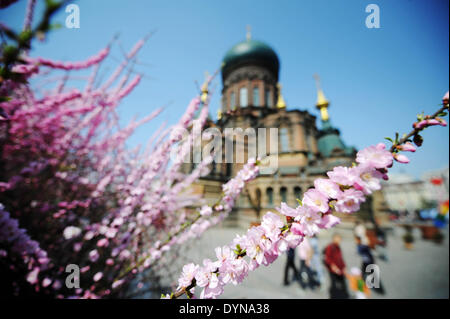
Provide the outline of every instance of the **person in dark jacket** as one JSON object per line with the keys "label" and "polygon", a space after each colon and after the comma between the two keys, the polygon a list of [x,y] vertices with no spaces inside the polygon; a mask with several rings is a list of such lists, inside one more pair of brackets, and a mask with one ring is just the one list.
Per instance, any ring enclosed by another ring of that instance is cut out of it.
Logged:
{"label": "person in dark jacket", "polygon": [[[368,272],[368,266],[371,265],[375,264],[375,260],[372,254],[371,249],[370,247],[362,243],[361,239],[357,235],[355,238],[357,246],[357,251],[360,256],[361,256],[362,260],[362,264],[361,268],[363,280],[366,281],[367,275],[371,272]],[[384,289],[380,281],[378,287],[373,287],[374,291],[381,294],[385,294]]]}
{"label": "person in dark jacket", "polygon": [[349,299],[349,294],[347,288],[345,273],[346,264],[345,264],[340,246],[340,243],[342,239],[339,234],[334,234],[332,239],[332,243],[327,246],[324,251],[324,262],[329,273],[331,283],[329,293],[330,291],[330,299]]}
{"label": "person in dark jacket", "polygon": [[289,250],[287,252],[287,259],[285,267],[284,278],[284,284],[285,286],[290,284],[289,279],[289,271],[292,267],[294,273],[294,277],[293,277],[295,280],[298,279],[298,271],[295,265],[295,249],[291,248],[289,248]]}

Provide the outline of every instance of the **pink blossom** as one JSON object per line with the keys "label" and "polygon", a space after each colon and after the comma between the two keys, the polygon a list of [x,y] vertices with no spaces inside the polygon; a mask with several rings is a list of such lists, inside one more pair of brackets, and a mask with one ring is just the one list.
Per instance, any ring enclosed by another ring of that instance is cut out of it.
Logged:
{"label": "pink blossom", "polygon": [[402,154],[395,153],[394,156],[394,158],[397,162],[406,164],[410,162],[409,158],[406,156]]}
{"label": "pink blossom", "polygon": [[280,207],[278,208],[276,208],[280,213],[286,216],[294,218],[298,216],[299,214],[298,210],[290,207],[286,203],[282,202]]}
{"label": "pink blossom", "polygon": [[335,167],[332,171],[327,172],[327,174],[332,181],[338,184],[348,186],[353,186],[354,183],[357,177],[352,169],[352,168],[337,166],[339,167]]}
{"label": "pink blossom", "polygon": [[29,272],[26,278],[29,283],[32,284],[36,284],[38,281],[38,277],[40,270],[38,267],[36,267],[30,272]]}
{"label": "pink blossom", "polygon": [[113,282],[112,287],[114,289],[118,287],[124,283],[124,280],[122,279],[118,280],[117,280]]}
{"label": "pink blossom", "polygon": [[196,282],[199,287],[205,287],[209,286],[209,288],[216,288],[219,284],[219,280],[217,274],[213,273],[218,269],[219,263],[215,262],[213,262],[209,259],[205,259],[203,262],[203,267],[199,268],[195,275]]}
{"label": "pink blossom", "polygon": [[281,228],[285,225],[282,221],[279,216],[271,212],[267,212],[264,216],[261,223],[261,227],[263,230],[265,234],[265,236],[269,238],[273,242],[277,241],[279,236],[281,232]]}
{"label": "pink blossom", "polygon": [[303,204],[308,206],[312,209],[325,213],[329,210],[328,197],[317,189],[311,189],[306,192],[305,193],[303,199]]}
{"label": "pink blossom", "polygon": [[102,279],[103,275],[103,274],[102,272],[98,272],[93,276],[93,280],[96,282]]}
{"label": "pink blossom", "polygon": [[43,287],[48,287],[52,282],[52,280],[47,277],[43,279],[42,284]]}
{"label": "pink blossom", "polygon": [[14,65],[11,70],[12,72],[17,73],[25,74],[30,75],[39,71],[39,69],[36,65],[32,64],[17,64],[19,65]]}
{"label": "pink blossom", "polygon": [[[274,247],[274,248],[278,254],[282,253],[287,251],[288,248],[294,248],[298,246],[300,244],[304,237],[302,232],[297,232],[299,233],[295,234],[291,231],[289,231],[286,235],[281,237],[276,243]],[[293,223],[296,224],[298,223]]]}
{"label": "pink blossom", "polygon": [[264,257],[264,251],[261,245],[261,239],[264,234],[260,227],[253,227],[249,229],[245,238],[246,239],[242,246],[246,251],[247,256],[248,256],[256,261],[258,265],[262,264]]}
{"label": "pink blossom", "polygon": [[381,143],[374,146],[370,146],[362,150],[357,153],[356,162],[377,168],[386,168],[392,166],[392,155],[389,151],[385,149],[385,144]]}
{"label": "pink blossom", "polygon": [[331,199],[335,199],[341,192],[341,191],[339,187],[336,183],[329,179],[319,178],[314,181],[314,185],[316,190],[317,190]]}
{"label": "pink blossom", "polygon": [[400,150],[403,151],[415,152],[416,151],[416,147],[411,143],[409,142],[407,142],[403,144],[396,147]]}
{"label": "pink blossom", "polygon": [[59,290],[62,286],[62,284],[60,280],[55,280],[52,286],[54,288],[52,289]]}
{"label": "pink blossom", "polygon": [[103,238],[101,239],[97,242],[97,246],[100,247],[104,247],[108,246],[109,242],[107,238]]}
{"label": "pink blossom", "polygon": [[234,252],[228,246],[225,246],[221,247],[216,247],[215,250],[216,256],[219,263],[222,264],[228,261],[229,260],[233,260],[235,257]]}
{"label": "pink blossom", "polygon": [[336,211],[343,213],[352,213],[358,211],[360,207],[360,204],[365,201],[365,199],[364,194],[360,191],[353,189],[350,189],[346,190],[339,196],[337,201],[335,205]]}
{"label": "pink blossom", "polygon": [[447,124],[445,120],[443,119],[437,118],[433,118],[435,119],[425,119],[419,122],[417,122],[413,124],[413,128],[418,129],[422,129],[426,127],[431,126],[440,125],[445,127]]}
{"label": "pink blossom", "polygon": [[321,217],[317,210],[308,206],[304,204],[304,205],[299,208],[300,212],[299,216],[294,219],[298,223],[294,223],[290,230],[295,234],[310,237],[314,235],[320,230],[319,225],[321,222]]}
{"label": "pink blossom", "polygon": [[28,57],[24,58],[28,63],[33,64],[41,64],[53,68],[68,70],[76,70],[80,69],[87,68],[102,61],[109,53],[109,47],[103,49],[96,55],[89,58],[88,60],[79,62],[65,62],[55,61],[43,58],[34,58]]}
{"label": "pink blossom", "polygon": [[182,274],[178,281],[179,285],[179,287],[188,287],[191,283],[195,276],[199,268],[199,266],[192,263],[185,265],[182,270]]}
{"label": "pink blossom", "polygon": [[254,179],[258,174],[259,172],[259,167],[255,165],[256,161],[253,157],[248,160],[248,163],[244,165],[242,170],[239,171],[238,176],[239,177],[241,177],[244,182],[247,182]]}
{"label": "pink blossom", "polygon": [[358,190],[363,191],[366,195],[370,194],[374,191],[381,190],[381,180],[385,176],[382,173],[370,166],[364,165],[360,165],[354,168],[355,172],[359,175],[359,179],[355,182],[354,187]]}
{"label": "pink blossom", "polygon": [[63,232],[64,238],[69,239],[75,238],[76,237],[81,233],[81,229],[78,227],[73,226],[69,226],[65,228]]}
{"label": "pink blossom", "polygon": [[90,251],[89,255],[89,259],[93,262],[96,262],[99,258],[99,254],[97,250],[95,249],[91,251]]}
{"label": "pink blossom", "polygon": [[206,205],[204,207],[203,205],[200,211],[200,215],[203,216],[210,216],[212,213],[212,208],[210,206]]}
{"label": "pink blossom", "polygon": [[221,265],[219,269],[220,277],[222,283],[225,284],[232,283],[236,285],[240,283],[244,280],[248,273],[249,267],[246,261],[242,258],[234,258]]}
{"label": "pink blossom", "polygon": [[82,273],[84,273],[90,270],[90,266],[88,265],[86,266],[81,268],[80,271]]}
{"label": "pink blossom", "polygon": [[340,223],[340,219],[337,217],[331,214],[324,214],[322,218],[320,223],[318,225],[320,228],[325,229],[329,229],[335,226]]}
{"label": "pink blossom", "polygon": [[83,245],[81,242],[76,242],[78,243],[74,243],[73,248],[75,252],[79,252],[81,249]]}

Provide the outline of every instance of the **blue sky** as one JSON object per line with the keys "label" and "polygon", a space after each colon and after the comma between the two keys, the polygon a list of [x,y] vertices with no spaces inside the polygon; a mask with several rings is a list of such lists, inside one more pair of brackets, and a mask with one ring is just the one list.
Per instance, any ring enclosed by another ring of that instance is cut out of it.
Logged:
{"label": "blue sky", "polygon": [[[64,60],[82,60],[96,53],[108,43],[116,33],[120,33],[119,43],[127,49],[151,31],[156,31],[138,56],[142,64],[136,68],[146,75],[139,87],[123,101],[119,111],[124,124],[134,116],[143,116],[160,106],[169,105],[158,120],[139,129],[129,143],[144,143],[162,122],[174,123],[196,92],[195,80],[202,81],[206,70],[212,72],[220,67],[221,60],[228,49],[245,38],[246,25],[252,25],[252,38],[264,41],[273,47],[281,60],[280,80],[283,85],[283,94],[289,108],[305,109],[318,115],[314,106],[316,95],[313,73],[321,75],[323,89],[330,102],[330,116],[333,124],[339,128],[345,143],[360,148],[382,141],[385,136],[393,136],[395,132],[409,132],[416,113],[432,113],[449,87],[449,28],[448,1],[442,0],[367,0],[311,0],[305,1],[283,0],[252,1],[248,0],[208,1],[167,0],[153,1],[80,0],[75,2],[80,6],[81,29],[61,29],[50,33],[48,41],[35,44],[32,55]],[[424,132],[425,145],[411,156],[411,165],[397,164],[392,171],[410,173],[418,177],[425,171],[447,167],[449,162],[449,128],[433,127]],[[19,28],[22,23],[26,1],[22,0],[5,10],[0,11],[0,21]],[[381,29],[369,29],[365,27],[366,5],[376,3],[380,9]],[[211,107],[214,118],[219,105],[221,82],[218,77]],[[113,67],[122,52],[116,47],[108,66]],[[62,10],[53,20],[63,24],[67,14]]]}

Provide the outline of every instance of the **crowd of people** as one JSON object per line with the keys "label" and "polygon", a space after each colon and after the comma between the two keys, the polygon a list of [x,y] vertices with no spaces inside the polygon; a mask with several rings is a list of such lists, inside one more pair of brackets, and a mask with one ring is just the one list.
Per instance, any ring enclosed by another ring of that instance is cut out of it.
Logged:
{"label": "crowd of people", "polygon": [[368,276],[373,273],[373,267],[370,265],[376,265],[376,261],[373,253],[374,248],[377,252],[377,257],[388,262],[387,249],[387,240],[385,232],[374,222],[375,239],[370,240],[367,234],[367,230],[363,222],[356,221],[353,233],[355,244],[355,250],[361,260],[361,268],[353,267],[348,271],[343,255],[341,247],[342,236],[338,233],[333,234],[331,242],[322,249],[319,246],[319,242],[317,237],[307,238],[295,249],[290,249],[287,253],[287,261],[285,266],[284,279],[284,285],[288,285],[294,282],[298,283],[301,288],[305,290],[310,289],[313,291],[319,290],[323,291],[327,289],[325,286],[325,273],[328,272],[329,283],[328,288],[329,298],[334,299],[363,298],[369,298],[372,291],[381,294],[385,293],[381,280],[374,285],[368,284]]}

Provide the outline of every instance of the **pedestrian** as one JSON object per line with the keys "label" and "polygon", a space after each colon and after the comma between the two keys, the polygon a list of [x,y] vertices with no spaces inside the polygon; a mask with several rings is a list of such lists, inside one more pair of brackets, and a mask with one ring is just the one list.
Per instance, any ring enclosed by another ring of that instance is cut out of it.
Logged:
{"label": "pedestrian", "polygon": [[364,245],[369,245],[369,240],[367,236],[367,231],[365,226],[364,223],[359,220],[356,220],[355,225],[354,232],[354,236],[355,236],[359,237]]}
{"label": "pedestrian", "polygon": [[[362,260],[361,270],[363,279],[365,283],[367,278],[367,276],[372,273],[371,272],[372,270],[367,266],[372,265],[376,265],[375,260],[372,254],[370,247],[367,245],[363,244],[360,238],[356,236],[355,239],[357,246],[357,251],[360,256],[361,256]],[[376,293],[383,294],[385,293],[383,286],[382,286],[380,278],[376,278],[378,282],[376,282],[374,287],[372,287]]]}
{"label": "pedestrian", "polygon": [[378,253],[378,257],[382,260],[386,262],[388,261],[387,248],[387,237],[385,232],[382,228],[377,225],[375,225],[375,230],[377,238],[377,244],[376,249]]}
{"label": "pedestrian", "polygon": [[330,291],[329,291],[331,299],[349,299],[345,274],[345,270],[346,266],[343,258],[341,249],[340,245],[342,238],[339,234],[334,234],[332,238],[332,242],[325,248],[324,253],[324,262],[326,266],[329,273],[330,279]]}
{"label": "pedestrian", "polygon": [[300,260],[299,276],[299,280],[300,284],[303,289],[308,288],[314,289],[318,285],[314,277],[313,272],[311,268],[311,262],[313,254],[313,250],[307,237],[305,237],[301,243],[297,248]]}
{"label": "pedestrian", "polygon": [[316,282],[319,287],[322,288],[324,284],[324,277],[323,270],[320,253],[319,242],[319,241],[316,235],[314,235],[314,236],[310,238],[310,244],[313,251],[313,255],[311,261],[311,268]]}
{"label": "pedestrian", "polygon": [[294,274],[293,275],[294,280],[297,280],[298,276],[298,272],[296,267],[295,264],[295,251],[293,248],[289,248],[287,252],[287,259],[285,267],[284,278],[284,285],[286,286],[290,284],[289,279],[289,270],[292,269],[293,269]]}

